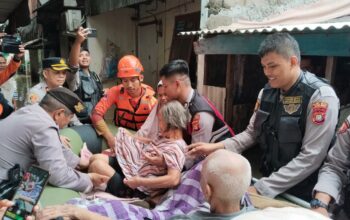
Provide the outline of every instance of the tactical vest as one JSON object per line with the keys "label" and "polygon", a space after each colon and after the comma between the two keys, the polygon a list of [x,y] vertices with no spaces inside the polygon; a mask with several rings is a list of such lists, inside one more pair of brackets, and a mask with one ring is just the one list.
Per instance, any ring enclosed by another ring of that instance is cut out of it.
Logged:
{"label": "tactical vest", "polygon": [[[206,112],[214,116],[215,121],[212,130],[212,135],[210,138],[209,143],[216,143],[222,141],[226,139],[234,136],[234,132],[233,131],[226,123],[223,118],[223,117],[213,104],[206,98],[202,96],[195,90],[192,98],[190,102],[188,107],[190,113],[192,117],[192,119],[194,115],[199,112]],[[188,132],[190,136],[192,132],[191,126],[189,126]]]}
{"label": "tactical vest", "polygon": [[[267,84],[263,91],[260,108],[257,112],[254,127],[259,132],[259,143],[263,151],[263,159],[261,169],[261,171],[264,176],[268,176],[273,172],[284,166],[299,154],[302,145],[302,141],[304,136],[307,117],[307,107],[312,96],[316,90],[322,86],[329,86],[329,85],[309,72],[302,72],[299,78],[295,84],[287,93],[282,95],[279,89],[272,88]],[[310,186],[315,183],[317,179],[318,170],[307,179],[296,186],[299,189],[298,185],[306,185]],[[310,182],[310,177],[312,180],[312,184],[305,183],[305,181]]]}
{"label": "tactical vest", "polygon": [[14,110],[9,104],[8,102],[5,98],[1,92],[1,88],[0,90],[0,120],[5,118],[11,114]]}
{"label": "tactical vest", "polygon": [[115,110],[114,119],[116,126],[120,126],[134,130],[138,130],[143,124],[147,118],[153,107],[157,102],[154,96],[154,92],[152,88],[148,86],[143,85],[142,88],[146,90],[139,100],[135,108],[130,104],[130,97],[125,90],[124,87],[120,86],[118,97],[116,101],[117,105]]}
{"label": "tactical vest", "polygon": [[96,73],[92,71],[88,72],[90,73],[90,77],[85,74],[81,69],[79,69],[78,74],[79,74],[80,84],[77,90],[73,91],[80,97],[87,109],[88,110],[78,114],[77,115],[80,121],[85,122],[91,121],[89,116],[94,107],[98,102],[103,95],[103,87],[100,79]]}

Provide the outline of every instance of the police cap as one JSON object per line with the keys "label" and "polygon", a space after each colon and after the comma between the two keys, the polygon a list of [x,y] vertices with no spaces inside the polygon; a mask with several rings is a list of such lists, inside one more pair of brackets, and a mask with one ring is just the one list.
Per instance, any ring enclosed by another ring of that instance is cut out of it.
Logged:
{"label": "police cap", "polygon": [[64,105],[75,114],[79,113],[85,110],[85,106],[84,105],[80,98],[73,92],[66,88],[62,87],[57,87],[59,88],[50,89],[47,93],[47,95],[49,95],[56,99],[56,100],[60,102]]}
{"label": "police cap", "polygon": [[50,68],[56,71],[67,70],[69,70],[70,69],[66,63],[65,59],[58,57],[51,57],[43,59],[42,64],[43,69]]}

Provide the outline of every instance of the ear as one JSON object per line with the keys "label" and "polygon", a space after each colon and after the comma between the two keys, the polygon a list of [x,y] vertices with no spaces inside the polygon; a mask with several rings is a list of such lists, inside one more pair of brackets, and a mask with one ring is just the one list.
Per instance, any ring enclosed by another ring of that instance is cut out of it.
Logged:
{"label": "ear", "polygon": [[62,108],[63,109],[58,109],[54,111],[53,116],[54,121],[56,121],[61,117],[65,110]]}
{"label": "ear", "polygon": [[291,56],[290,61],[292,66],[300,65],[298,64],[300,63],[297,57],[295,56]]}
{"label": "ear", "polygon": [[208,202],[211,200],[212,194],[212,189],[210,185],[209,184],[205,184],[204,189],[203,188],[204,192],[203,193],[205,197]]}
{"label": "ear", "polygon": [[140,75],[139,77],[139,81],[142,82],[143,82],[144,78],[144,75]]}
{"label": "ear", "polygon": [[46,80],[48,74],[48,70],[46,69],[43,70],[43,75]]}

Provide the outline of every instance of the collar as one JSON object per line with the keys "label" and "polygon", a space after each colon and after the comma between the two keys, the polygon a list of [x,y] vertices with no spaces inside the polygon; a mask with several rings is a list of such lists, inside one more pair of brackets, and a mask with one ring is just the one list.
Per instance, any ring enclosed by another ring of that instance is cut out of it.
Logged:
{"label": "collar", "polygon": [[192,87],[186,99],[186,101],[184,105],[185,108],[188,108],[190,102],[191,102],[194,95],[194,90]]}

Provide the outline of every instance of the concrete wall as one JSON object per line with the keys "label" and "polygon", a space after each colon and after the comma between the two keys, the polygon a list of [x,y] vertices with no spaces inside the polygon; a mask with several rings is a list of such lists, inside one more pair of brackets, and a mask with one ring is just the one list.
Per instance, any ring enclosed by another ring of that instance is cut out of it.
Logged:
{"label": "concrete wall", "polygon": [[[136,15],[136,10],[129,8],[118,9],[113,11],[94,16],[88,18],[89,25],[96,28],[99,36],[95,39],[92,38],[88,40],[89,48],[94,59],[90,67],[98,73],[102,70],[102,61],[107,52],[106,45],[107,39],[111,41],[119,47],[119,54],[132,53],[136,54],[140,57],[145,69],[145,82],[155,87],[158,80],[158,72],[163,65],[168,62],[173,34],[175,16],[195,12],[200,10],[200,0],[186,0],[178,1],[168,0],[164,2],[154,1],[148,5],[144,4],[140,6],[140,15],[138,20],[132,21],[131,17]],[[160,28],[155,24],[149,24],[156,19],[162,22]],[[151,22],[145,25],[145,22]]]}

